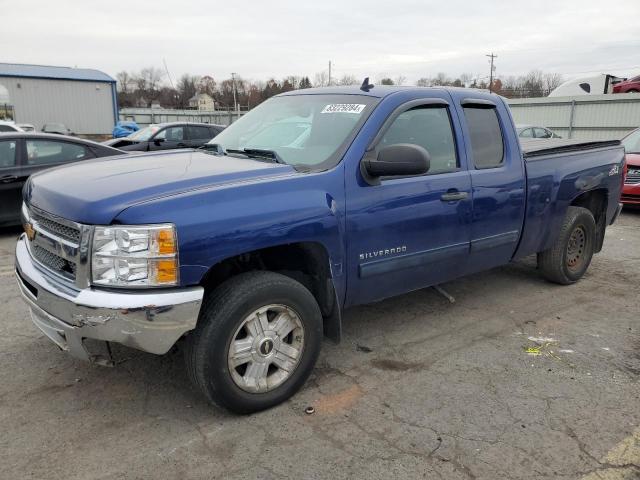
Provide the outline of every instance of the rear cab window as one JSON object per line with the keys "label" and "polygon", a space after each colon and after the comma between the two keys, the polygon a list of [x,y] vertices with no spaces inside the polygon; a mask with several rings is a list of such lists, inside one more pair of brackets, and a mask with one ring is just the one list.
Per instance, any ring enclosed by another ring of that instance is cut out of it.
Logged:
{"label": "rear cab window", "polygon": [[484,105],[463,105],[464,112],[470,137],[470,142],[473,164],[476,169],[485,169],[501,167],[504,163],[504,141],[496,109],[495,107],[488,107]]}

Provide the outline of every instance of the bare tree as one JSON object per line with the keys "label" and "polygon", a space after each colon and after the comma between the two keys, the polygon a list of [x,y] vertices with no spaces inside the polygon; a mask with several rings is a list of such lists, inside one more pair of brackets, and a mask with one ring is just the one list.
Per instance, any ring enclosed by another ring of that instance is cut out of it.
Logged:
{"label": "bare tree", "polygon": [[401,74],[394,79],[394,84],[397,85],[402,85],[406,82],[407,78]]}
{"label": "bare tree", "polygon": [[459,77],[460,80],[465,87],[469,86],[471,83],[473,78],[473,74],[469,73],[462,73]]}
{"label": "bare tree", "polygon": [[136,82],[140,90],[156,91],[159,89],[160,83],[163,77],[163,73],[161,69],[154,67],[147,67],[142,69],[138,75],[137,74]]}
{"label": "bare tree", "polygon": [[421,78],[416,81],[416,86],[421,87],[429,87],[430,85],[430,81],[428,78],[424,77]]}
{"label": "bare tree", "polygon": [[341,86],[345,86],[356,85],[360,83],[357,78],[353,75],[343,75],[340,79],[337,84]]}
{"label": "bare tree", "polygon": [[123,93],[126,94],[130,93],[131,88],[133,85],[132,77],[129,73],[125,71],[120,71],[122,72],[117,73],[116,78],[117,80],[118,90]]}
{"label": "bare tree", "polygon": [[[206,75],[198,79],[198,89],[200,93],[205,93],[213,98],[216,92],[216,83],[213,77],[209,76],[210,75]],[[193,77],[196,78],[198,77]]]}
{"label": "bare tree", "polygon": [[197,93],[198,89],[198,84],[199,80],[197,76],[187,75],[189,74],[185,74],[178,80],[177,87],[177,103],[180,108],[187,108],[189,105],[189,100]]}
{"label": "bare tree", "polygon": [[562,75],[557,73],[546,73],[543,78],[543,84],[545,92],[545,95],[549,95],[549,93],[559,86],[565,81]]}
{"label": "bare tree", "polygon": [[327,71],[323,71],[315,74],[314,81],[314,86],[319,87],[329,86],[328,85],[328,75]]}
{"label": "bare tree", "polygon": [[439,72],[431,81],[431,85],[434,86],[446,86],[451,84],[451,79],[443,72]]}

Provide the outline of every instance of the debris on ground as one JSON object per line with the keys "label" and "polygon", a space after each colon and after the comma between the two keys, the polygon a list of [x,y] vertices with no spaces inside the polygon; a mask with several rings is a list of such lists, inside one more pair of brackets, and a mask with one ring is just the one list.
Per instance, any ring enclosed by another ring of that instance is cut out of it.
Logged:
{"label": "debris on ground", "polygon": [[362,352],[366,353],[370,353],[374,350],[373,349],[367,346],[359,344],[356,344],[356,350]]}

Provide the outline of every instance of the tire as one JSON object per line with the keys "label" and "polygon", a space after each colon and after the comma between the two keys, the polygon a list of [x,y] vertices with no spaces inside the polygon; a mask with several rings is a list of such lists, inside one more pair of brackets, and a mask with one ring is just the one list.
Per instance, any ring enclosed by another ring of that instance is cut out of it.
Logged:
{"label": "tire", "polygon": [[587,209],[581,207],[569,206],[558,237],[551,248],[542,252],[538,253],[538,267],[546,279],[552,282],[564,285],[575,283],[582,277],[588,268],[594,253],[596,238],[596,225],[592,213]]}
{"label": "tire", "polygon": [[185,356],[187,372],[192,381],[210,401],[237,413],[251,413],[275,406],[295,394],[308,378],[318,358],[322,337],[322,316],[315,298],[302,284],[286,276],[271,272],[258,271],[244,273],[230,279],[205,296],[196,329],[187,337]]}

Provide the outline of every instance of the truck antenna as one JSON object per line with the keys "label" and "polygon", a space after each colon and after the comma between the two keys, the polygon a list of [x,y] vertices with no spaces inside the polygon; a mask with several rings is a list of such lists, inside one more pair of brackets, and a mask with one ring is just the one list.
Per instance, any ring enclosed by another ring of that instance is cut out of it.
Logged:
{"label": "truck antenna", "polygon": [[369,83],[369,77],[365,77],[365,78],[360,88],[361,91],[367,92],[371,89],[374,88],[374,85]]}

